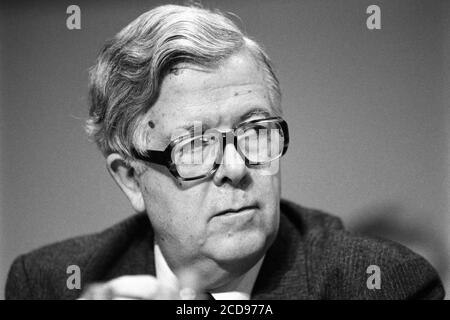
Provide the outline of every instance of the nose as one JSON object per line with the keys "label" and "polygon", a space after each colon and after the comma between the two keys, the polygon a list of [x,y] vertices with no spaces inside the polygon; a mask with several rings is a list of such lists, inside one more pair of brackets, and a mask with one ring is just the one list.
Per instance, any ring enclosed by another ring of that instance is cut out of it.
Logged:
{"label": "nose", "polygon": [[219,167],[215,173],[213,179],[214,183],[218,186],[228,183],[234,186],[238,186],[248,174],[246,165],[244,160],[236,149],[232,143],[228,143],[224,148],[224,152],[221,163]]}

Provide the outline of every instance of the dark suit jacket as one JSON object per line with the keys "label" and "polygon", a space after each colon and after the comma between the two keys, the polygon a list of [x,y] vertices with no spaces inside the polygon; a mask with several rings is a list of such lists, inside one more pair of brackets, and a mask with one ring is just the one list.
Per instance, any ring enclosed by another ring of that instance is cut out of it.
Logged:
{"label": "dark suit jacket", "polygon": [[[274,243],[267,253],[254,287],[251,299],[441,299],[445,296],[442,284],[436,272],[426,260],[401,245],[388,241],[371,239],[346,232],[339,219],[316,210],[307,209],[286,201],[282,201],[279,233]],[[71,265],[80,266],[82,289],[89,283],[104,281],[123,275],[144,274],[155,275],[152,228],[146,214],[138,214],[100,233],[71,239],[42,248],[17,258],[10,269],[6,287],[5,298],[10,299],[73,299],[78,297],[82,290],[68,289],[66,283],[68,278],[67,267]],[[381,289],[369,289],[366,282],[371,275],[367,273],[367,269],[371,264],[380,267]]]}

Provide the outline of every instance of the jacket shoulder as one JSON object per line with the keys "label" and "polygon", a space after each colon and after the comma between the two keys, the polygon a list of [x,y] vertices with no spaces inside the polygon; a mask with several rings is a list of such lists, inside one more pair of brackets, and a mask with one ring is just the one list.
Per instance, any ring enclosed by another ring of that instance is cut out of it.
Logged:
{"label": "jacket shoulder", "polygon": [[292,203],[284,201],[282,207],[286,216],[296,227],[300,235],[300,240],[306,256],[306,260],[309,288],[311,293],[315,298],[338,299],[442,299],[445,294],[441,281],[436,271],[427,260],[406,247],[393,241],[365,236],[347,231],[339,218],[321,211],[302,207]]}
{"label": "jacket shoulder", "polygon": [[[143,226],[148,225],[146,214],[137,214],[101,232],[75,237],[38,248],[26,254],[21,255],[14,260],[8,274],[5,292],[5,299],[53,299],[64,298],[60,292],[67,292],[67,279],[70,275],[68,270],[69,266],[76,266],[83,271],[83,276],[94,277],[100,277],[101,275],[92,275],[91,270],[101,270],[94,265],[101,261],[107,261],[108,257],[124,250],[134,239],[144,232]],[[75,290],[72,295],[74,299],[79,292]]]}
{"label": "jacket shoulder", "polygon": [[342,230],[331,235],[328,239],[323,239],[322,252],[326,258],[322,258],[322,272],[320,280],[325,281],[321,285],[321,294],[330,298],[369,299],[442,299],[445,293],[440,279],[436,271],[426,259],[401,244],[388,240],[376,238],[372,238]]}

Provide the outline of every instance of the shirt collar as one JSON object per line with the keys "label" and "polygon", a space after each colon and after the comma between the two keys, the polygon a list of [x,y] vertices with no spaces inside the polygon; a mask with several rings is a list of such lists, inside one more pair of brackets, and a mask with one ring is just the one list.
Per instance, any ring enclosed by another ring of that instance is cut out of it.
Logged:
{"label": "shirt collar", "polygon": [[[234,286],[226,287],[219,292],[211,292],[212,296],[217,300],[249,300],[257,277],[264,258],[263,256],[249,271],[248,270]],[[154,244],[154,253],[156,273],[156,277],[161,281],[174,288],[177,286],[177,278],[168,265],[156,241]]]}

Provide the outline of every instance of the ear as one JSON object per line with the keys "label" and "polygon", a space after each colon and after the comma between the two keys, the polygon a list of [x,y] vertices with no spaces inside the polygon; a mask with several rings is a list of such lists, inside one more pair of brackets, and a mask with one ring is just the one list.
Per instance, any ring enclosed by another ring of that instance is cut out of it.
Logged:
{"label": "ear", "polygon": [[145,211],[145,204],[143,199],[143,195],[139,185],[139,182],[136,176],[133,168],[128,165],[123,158],[123,157],[116,153],[112,153],[106,158],[107,164],[107,168],[109,172],[122,191],[123,191],[129,200],[132,206],[137,212],[141,212]]}

